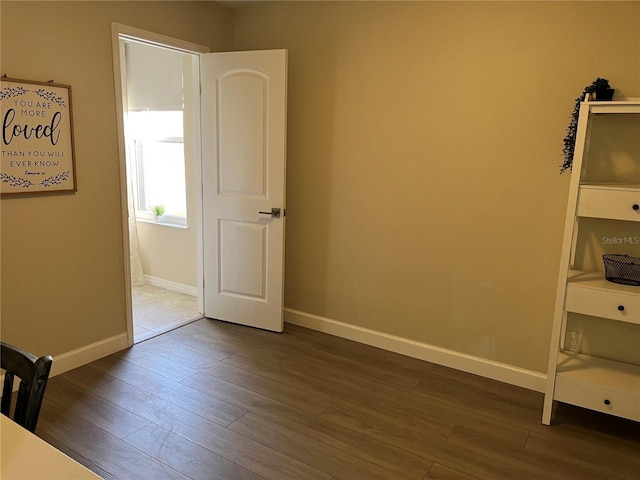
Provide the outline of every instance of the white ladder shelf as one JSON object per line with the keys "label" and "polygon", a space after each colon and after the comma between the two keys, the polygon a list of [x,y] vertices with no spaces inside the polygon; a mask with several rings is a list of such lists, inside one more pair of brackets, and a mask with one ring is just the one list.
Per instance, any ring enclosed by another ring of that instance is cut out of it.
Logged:
{"label": "white ladder shelf", "polygon": [[[640,114],[640,98],[632,98],[619,101],[590,101],[588,93],[580,108],[566,216],[554,315],[542,422],[551,425],[554,402],[559,401],[634,420],[640,421],[640,365],[636,365],[565,350],[565,341],[568,314],[580,314],[615,322],[625,322],[640,326],[640,286],[623,285],[605,280],[603,271],[588,272],[573,270],[578,244],[580,218],[590,218],[629,222],[637,222],[640,228],[640,184],[630,183],[592,183],[585,181],[586,167],[593,116],[597,114]],[[640,158],[636,158],[637,168],[640,169]]]}

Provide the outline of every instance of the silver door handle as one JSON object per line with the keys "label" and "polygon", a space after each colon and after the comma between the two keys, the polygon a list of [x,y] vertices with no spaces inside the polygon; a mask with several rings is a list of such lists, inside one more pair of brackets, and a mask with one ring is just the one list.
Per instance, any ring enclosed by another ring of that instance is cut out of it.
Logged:
{"label": "silver door handle", "polygon": [[270,212],[260,211],[257,213],[261,214],[270,215],[273,217],[278,218],[281,216],[281,209],[279,208],[271,208],[271,210]]}

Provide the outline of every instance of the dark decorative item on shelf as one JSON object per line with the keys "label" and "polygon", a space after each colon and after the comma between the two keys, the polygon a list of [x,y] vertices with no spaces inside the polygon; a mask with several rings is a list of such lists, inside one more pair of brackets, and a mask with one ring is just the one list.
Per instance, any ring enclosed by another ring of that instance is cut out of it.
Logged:
{"label": "dark decorative item on shelf", "polygon": [[615,89],[610,88],[609,81],[605,79],[601,78],[597,78],[591,85],[593,92],[584,92],[587,93],[595,93],[595,101],[611,101],[614,95]]}
{"label": "dark decorative item on shelf", "polygon": [[615,89],[610,88],[609,81],[606,79],[598,77],[588,86],[584,90],[581,96],[575,99],[574,109],[572,113],[570,121],[564,141],[563,155],[564,159],[563,163],[560,168],[561,175],[567,170],[571,171],[575,146],[578,120],[580,105],[584,100],[587,93],[594,94],[597,101],[601,101],[612,100]]}
{"label": "dark decorative item on shelf", "polygon": [[615,254],[604,254],[603,258],[605,269],[605,278],[609,281],[616,283],[635,286],[640,286],[640,258],[627,255]]}

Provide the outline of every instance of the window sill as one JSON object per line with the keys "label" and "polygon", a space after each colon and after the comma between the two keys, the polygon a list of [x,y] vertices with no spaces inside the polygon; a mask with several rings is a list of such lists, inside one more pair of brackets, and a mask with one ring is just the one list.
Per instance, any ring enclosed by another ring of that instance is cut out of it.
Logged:
{"label": "window sill", "polygon": [[136,222],[141,223],[155,224],[161,226],[174,228],[185,229],[189,228],[186,223],[179,223],[171,221],[171,219],[159,219],[159,220],[143,218],[136,218]]}

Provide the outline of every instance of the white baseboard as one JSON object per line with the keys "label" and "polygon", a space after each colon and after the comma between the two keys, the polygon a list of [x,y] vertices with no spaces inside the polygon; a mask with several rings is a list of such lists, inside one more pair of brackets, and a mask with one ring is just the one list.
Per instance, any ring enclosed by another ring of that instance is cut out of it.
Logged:
{"label": "white baseboard", "polygon": [[285,309],[285,322],[305,327],[365,344],[423,360],[521,387],[540,392],[545,391],[546,374],[521,368],[487,359],[454,351],[361,327],[352,325],[292,309]]}
{"label": "white baseboard", "polygon": [[[66,372],[127,348],[129,346],[126,332],[79,348],[69,352],[54,356],[51,371],[49,376],[52,377]],[[13,391],[17,391],[19,387],[19,379],[15,377]],[[4,384],[4,372],[0,376],[0,384]]]}
{"label": "white baseboard", "polygon": [[147,284],[155,286],[180,293],[196,297],[198,296],[197,287],[194,287],[187,285],[151,276],[147,275],[144,275],[145,281]]}
{"label": "white baseboard", "polygon": [[55,355],[50,376],[54,376],[84,365],[111,354],[122,350],[129,347],[126,332],[119,334],[79,348],[59,355]]}

